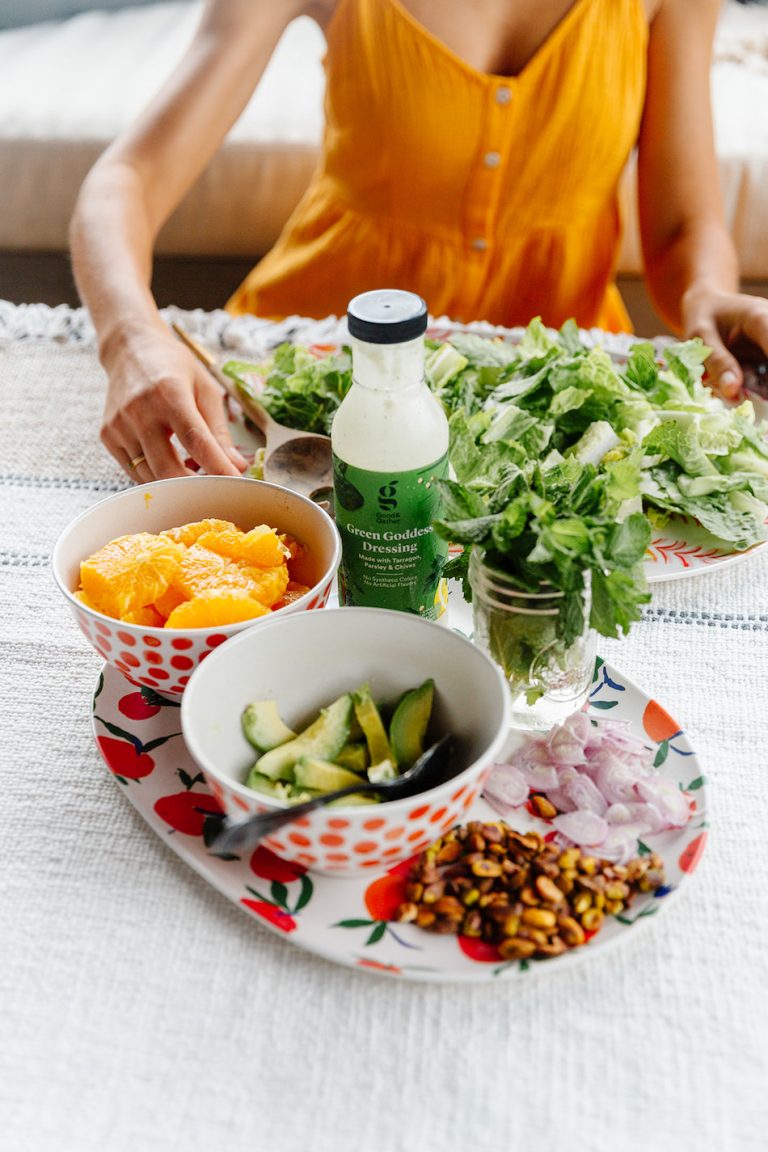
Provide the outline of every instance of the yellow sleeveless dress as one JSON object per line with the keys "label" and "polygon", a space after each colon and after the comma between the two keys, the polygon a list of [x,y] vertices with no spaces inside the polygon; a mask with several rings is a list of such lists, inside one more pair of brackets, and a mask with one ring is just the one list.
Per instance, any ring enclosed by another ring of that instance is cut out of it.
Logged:
{"label": "yellow sleeveless dress", "polygon": [[409,289],[423,295],[432,314],[464,322],[483,320],[507,326],[526,324],[535,314],[554,327],[574,316],[582,326],[630,331],[629,320],[613,280],[621,230],[616,186],[638,134],[645,93],[648,27],[642,0],[577,0],[528,64],[515,76],[490,75],[473,69],[422,26],[398,0],[340,0],[327,31],[324,150],[319,169],[272,251],[255,267],[226,306],[230,311],[277,319],[293,314],[315,317],[344,314],[349,298],[362,291],[382,287]]}

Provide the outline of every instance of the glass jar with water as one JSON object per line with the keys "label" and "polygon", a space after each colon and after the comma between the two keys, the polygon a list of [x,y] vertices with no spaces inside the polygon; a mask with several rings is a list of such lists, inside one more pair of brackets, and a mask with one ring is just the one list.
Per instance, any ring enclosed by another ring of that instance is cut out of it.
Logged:
{"label": "glass jar with water", "polygon": [[513,727],[529,729],[547,729],[583,706],[587,699],[594,669],[596,649],[596,634],[589,625],[590,599],[589,573],[585,574],[583,598],[583,628],[569,643],[562,638],[558,624],[564,593],[544,584],[538,585],[535,591],[522,590],[503,569],[496,567],[485,553],[473,547],[469,563],[469,574],[472,593],[474,642],[500,665],[508,681],[513,701]]}

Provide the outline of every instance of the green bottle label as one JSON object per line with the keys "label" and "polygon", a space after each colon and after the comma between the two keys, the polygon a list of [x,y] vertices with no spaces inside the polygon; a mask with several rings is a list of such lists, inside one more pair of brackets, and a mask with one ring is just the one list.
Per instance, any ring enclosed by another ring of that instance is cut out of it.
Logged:
{"label": "green bottle label", "polygon": [[446,607],[446,583],[441,577],[449,546],[430,527],[438,511],[439,496],[433,480],[447,477],[448,463],[447,454],[425,468],[390,473],[367,471],[348,464],[334,454],[334,498],[336,522],[342,538],[342,561],[339,576],[339,597],[342,604],[409,611],[429,619],[438,619]]}

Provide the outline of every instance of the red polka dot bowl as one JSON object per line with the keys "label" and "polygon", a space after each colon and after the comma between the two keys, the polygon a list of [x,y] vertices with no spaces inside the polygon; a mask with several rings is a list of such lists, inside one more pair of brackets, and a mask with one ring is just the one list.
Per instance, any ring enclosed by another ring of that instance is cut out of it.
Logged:
{"label": "red polka dot bowl", "polygon": [[327,806],[282,827],[262,842],[275,853],[318,872],[342,876],[365,874],[369,869],[393,864],[418,852],[460,820],[473,801],[507,738],[510,720],[508,689],[499,668],[460,633],[410,614],[379,609],[346,607],[272,620],[229,641],[193,673],[181,704],[181,726],[187,747],[224,811],[235,819],[285,806],[280,801],[246,787],[243,782],[257,755],[242,735],[241,714],[247,703],[274,698],[283,720],[296,731],[336,698],[368,681],[375,701],[394,702],[405,692],[431,677],[435,683],[435,697],[428,740],[450,733],[453,741],[451,776],[441,784],[410,798],[365,805]]}
{"label": "red polka dot bowl", "polygon": [[[325,606],[332,590],[341,556],[340,539],[335,524],[325,511],[315,503],[283,487],[243,477],[190,476],[131,487],[93,505],[72,522],[59,537],[52,556],[53,574],[82,632],[99,654],[136,684],[149,687],[172,699],[181,696],[194,669],[227,639],[248,628],[258,628],[274,619]],[[79,583],[80,562],[118,536],[140,532],[154,533],[206,518],[228,519],[244,530],[264,522],[296,538],[305,548],[300,579],[311,587],[308,593],[265,617],[214,628],[165,629],[124,623],[83,605],[74,595]]]}

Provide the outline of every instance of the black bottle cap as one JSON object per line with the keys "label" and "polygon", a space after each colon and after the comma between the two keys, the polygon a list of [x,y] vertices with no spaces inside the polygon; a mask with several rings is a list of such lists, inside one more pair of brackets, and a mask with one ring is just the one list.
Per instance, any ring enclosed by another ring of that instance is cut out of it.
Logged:
{"label": "black bottle cap", "polygon": [[347,312],[348,328],[350,335],[368,343],[381,344],[396,344],[415,339],[426,331],[428,319],[427,305],[421,297],[413,293],[395,289],[380,289],[359,294],[350,301]]}

